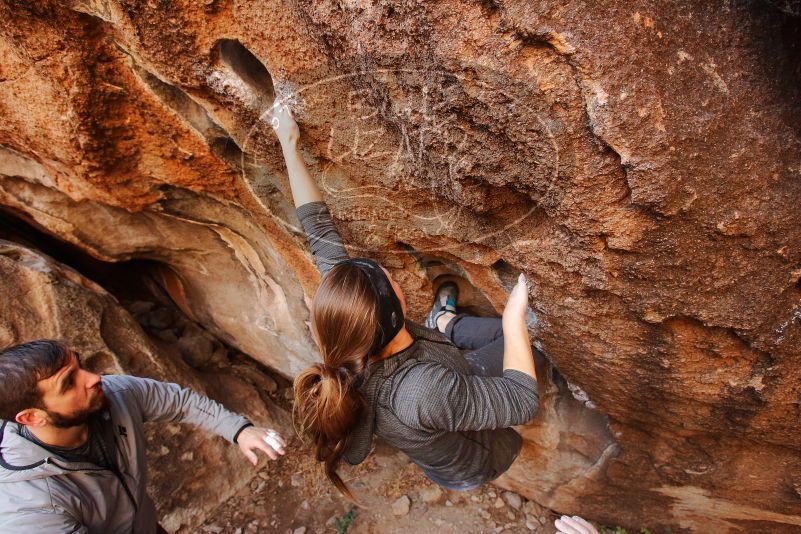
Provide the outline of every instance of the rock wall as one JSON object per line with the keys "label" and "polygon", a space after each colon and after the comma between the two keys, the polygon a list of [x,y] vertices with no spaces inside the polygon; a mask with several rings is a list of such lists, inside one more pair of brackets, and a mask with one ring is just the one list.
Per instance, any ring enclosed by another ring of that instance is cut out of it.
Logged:
{"label": "rock wall", "polygon": [[[403,285],[415,320],[425,316],[434,275],[455,271],[476,287],[474,306],[500,311],[511,282],[521,269],[534,282],[531,298],[538,319],[531,332],[554,366],[542,373],[543,410],[533,424],[524,428],[525,453],[501,482],[551,508],[614,524],[716,532],[801,532],[801,351],[801,196],[801,29],[793,1],[777,7],[764,3],[519,1],[345,2],[76,0],[2,4],[0,100],[0,202],[5,210],[105,261],[152,260],[164,265],[163,283],[178,306],[216,335],[256,360],[291,376],[316,357],[306,324],[308,303],[318,279],[294,215],[277,141],[260,116],[276,98],[291,102],[302,127],[305,153],[352,252],[380,259]],[[596,411],[568,395],[565,379],[587,391]]]}

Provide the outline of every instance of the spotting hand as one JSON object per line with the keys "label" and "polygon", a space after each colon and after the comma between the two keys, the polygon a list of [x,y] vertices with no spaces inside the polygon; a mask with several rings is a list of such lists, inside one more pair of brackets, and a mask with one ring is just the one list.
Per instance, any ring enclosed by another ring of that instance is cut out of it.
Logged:
{"label": "spotting hand", "polygon": [[256,427],[246,427],[239,435],[237,439],[237,443],[243,453],[254,466],[259,462],[255,450],[261,450],[272,460],[277,459],[279,455],[285,455],[286,442],[275,430]]}

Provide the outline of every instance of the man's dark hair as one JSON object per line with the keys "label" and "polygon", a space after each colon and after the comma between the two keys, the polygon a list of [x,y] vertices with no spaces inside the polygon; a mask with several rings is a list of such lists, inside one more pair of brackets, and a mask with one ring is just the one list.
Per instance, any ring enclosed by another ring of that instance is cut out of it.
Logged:
{"label": "man's dark hair", "polygon": [[41,393],[37,387],[37,382],[52,376],[60,369],[70,362],[70,354],[67,347],[63,342],[56,340],[38,340],[15,345],[0,352],[0,419],[13,421],[20,411],[30,408],[43,408],[42,404]]}

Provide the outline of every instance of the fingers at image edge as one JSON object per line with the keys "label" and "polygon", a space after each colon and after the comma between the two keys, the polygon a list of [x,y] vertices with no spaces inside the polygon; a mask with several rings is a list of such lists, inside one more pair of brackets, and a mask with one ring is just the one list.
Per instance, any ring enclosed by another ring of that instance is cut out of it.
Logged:
{"label": "fingers at image edge", "polygon": [[557,519],[554,524],[563,534],[589,534],[589,531],[583,527],[579,525],[574,524],[571,518],[563,515],[563,518]]}

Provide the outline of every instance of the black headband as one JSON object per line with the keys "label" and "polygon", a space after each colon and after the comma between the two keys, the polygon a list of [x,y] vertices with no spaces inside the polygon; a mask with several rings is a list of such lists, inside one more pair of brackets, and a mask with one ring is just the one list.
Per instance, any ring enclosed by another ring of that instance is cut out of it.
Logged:
{"label": "black headband", "polygon": [[379,308],[378,312],[379,328],[369,354],[373,355],[387,345],[401,329],[404,323],[404,318],[401,304],[391,285],[389,280],[380,265],[374,261],[366,258],[350,258],[341,262],[356,266],[367,275],[373,289],[376,294]]}

